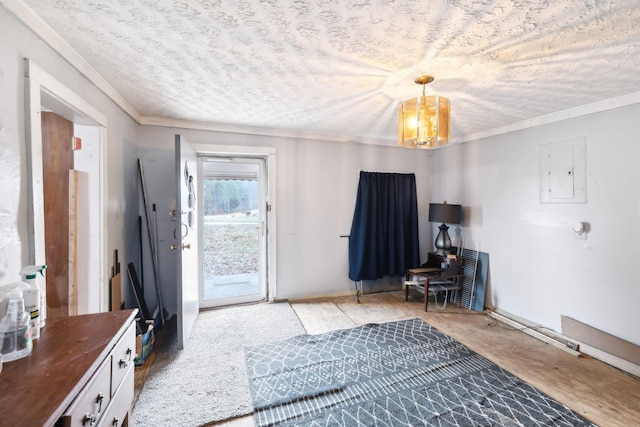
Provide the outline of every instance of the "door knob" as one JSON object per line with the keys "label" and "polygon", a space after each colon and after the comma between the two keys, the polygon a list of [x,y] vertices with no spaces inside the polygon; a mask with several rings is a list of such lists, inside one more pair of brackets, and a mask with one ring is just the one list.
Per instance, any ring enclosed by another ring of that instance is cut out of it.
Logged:
{"label": "door knob", "polygon": [[[191,247],[191,245],[189,244],[183,244],[181,248],[182,248],[182,250],[186,249],[190,249]],[[170,245],[170,247],[171,250],[175,250],[179,248],[178,245],[173,245],[174,244]]]}

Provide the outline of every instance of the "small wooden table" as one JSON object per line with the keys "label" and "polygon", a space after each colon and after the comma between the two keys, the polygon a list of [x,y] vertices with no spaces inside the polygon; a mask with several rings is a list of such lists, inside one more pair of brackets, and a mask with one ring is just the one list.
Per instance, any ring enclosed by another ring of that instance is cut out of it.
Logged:
{"label": "small wooden table", "polygon": [[[424,300],[425,312],[428,308],[428,304],[429,290],[433,291],[434,299],[437,292],[443,291],[446,293],[444,306],[446,306],[446,300],[449,291],[454,291],[458,292],[457,298],[458,306],[461,306],[461,297],[459,294],[461,291],[460,281],[464,276],[461,265],[457,265],[458,261],[452,261],[437,255],[433,257],[430,252],[428,261],[420,268],[408,269],[405,274],[404,284],[405,292],[405,300],[408,301],[409,292],[409,288],[413,288],[424,295]],[[456,267],[456,271],[448,270],[452,274],[448,274],[447,269],[436,267],[436,265],[441,265],[441,259],[448,263],[455,263]]]}

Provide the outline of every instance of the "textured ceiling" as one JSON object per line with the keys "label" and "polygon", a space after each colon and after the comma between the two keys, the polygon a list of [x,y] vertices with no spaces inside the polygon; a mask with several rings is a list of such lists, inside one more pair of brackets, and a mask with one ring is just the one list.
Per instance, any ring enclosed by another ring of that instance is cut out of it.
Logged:
{"label": "textured ceiling", "polygon": [[640,3],[636,0],[519,0],[181,0],[23,0],[144,116],[186,120],[234,126],[282,129],[298,132],[333,135],[339,139],[396,141],[397,109],[400,101],[419,95],[421,88],[412,81],[422,73],[436,76],[426,93],[450,97],[452,108],[452,140],[460,140],[469,135],[589,103],[640,91]]}

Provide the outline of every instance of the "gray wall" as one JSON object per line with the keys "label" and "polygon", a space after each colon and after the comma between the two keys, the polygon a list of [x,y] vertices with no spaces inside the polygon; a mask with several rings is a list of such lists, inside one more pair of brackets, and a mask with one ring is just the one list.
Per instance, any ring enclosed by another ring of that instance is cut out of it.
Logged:
{"label": "gray wall", "polygon": [[[277,299],[305,296],[324,295],[354,291],[354,284],[348,278],[348,240],[338,236],[349,234],[355,202],[360,170],[416,174],[419,210],[421,253],[424,260],[432,245],[431,230],[427,222],[429,194],[429,153],[386,147],[357,144],[256,136],[143,126],[139,132],[140,155],[145,165],[145,175],[149,175],[149,197],[152,203],[156,203],[160,212],[159,223],[166,228],[161,233],[171,241],[173,232],[173,224],[168,217],[169,207],[175,197],[172,193],[174,185],[166,179],[172,177],[174,167],[172,155],[175,133],[181,133],[191,144],[226,145],[238,145],[258,147],[275,147],[277,158],[276,186],[277,210]],[[159,263],[166,271],[162,274],[163,300],[170,312],[175,311],[175,281],[171,281],[174,252],[161,247]],[[175,242],[166,241],[164,247]]]}
{"label": "gray wall", "polygon": [[[85,101],[105,116],[108,122],[107,159],[106,203],[103,207],[107,227],[106,234],[108,253],[118,248],[125,257],[125,219],[128,208],[137,211],[138,206],[129,206],[125,195],[125,174],[123,158],[125,140],[136,143],[138,125],[96,87],[47,46],[42,40],[34,35],[0,7],[0,95],[0,162],[2,171],[0,185],[3,203],[0,209],[0,284],[15,282],[20,279],[19,270],[28,263],[27,214],[27,168],[24,109],[24,57],[29,59],[72,91],[82,96]],[[107,285],[110,275],[110,264],[100,273]]]}

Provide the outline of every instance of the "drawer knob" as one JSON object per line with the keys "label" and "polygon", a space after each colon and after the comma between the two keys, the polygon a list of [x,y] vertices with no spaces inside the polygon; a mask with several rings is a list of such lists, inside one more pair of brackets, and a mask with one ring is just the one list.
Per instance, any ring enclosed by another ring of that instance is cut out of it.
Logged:
{"label": "drawer knob", "polygon": [[95,414],[93,414],[87,413],[83,419],[83,423],[82,424],[83,426],[87,425],[91,426],[96,424],[95,423],[97,420],[97,418]]}
{"label": "drawer knob", "polygon": [[126,359],[120,359],[119,364],[119,365],[121,368],[125,368],[128,366],[132,359],[132,356],[133,352],[131,348],[128,348],[126,352]]}
{"label": "drawer knob", "polygon": [[112,424],[112,426],[117,427],[118,427],[120,423],[120,419],[116,416],[117,417],[114,417]]}
{"label": "drawer knob", "polygon": [[83,426],[87,425],[92,426],[96,424],[100,417],[102,410],[102,405],[104,398],[104,394],[100,392],[97,396],[96,401],[99,405],[98,410],[96,414],[87,413],[83,419],[83,423],[82,424]]}

